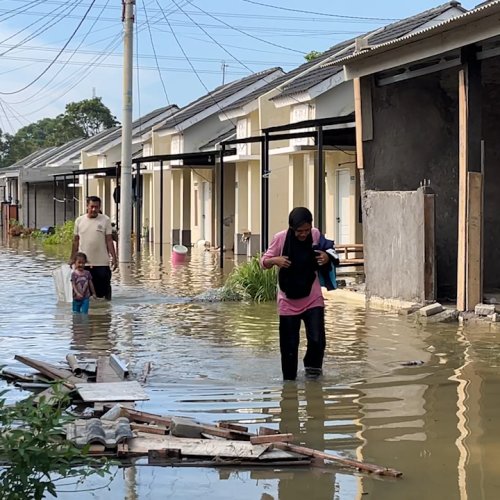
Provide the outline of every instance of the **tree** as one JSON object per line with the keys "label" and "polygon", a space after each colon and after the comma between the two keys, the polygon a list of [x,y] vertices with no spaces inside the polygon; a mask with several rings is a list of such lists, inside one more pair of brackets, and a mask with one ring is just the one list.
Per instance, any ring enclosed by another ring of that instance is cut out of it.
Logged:
{"label": "tree", "polygon": [[101,97],[96,97],[92,99],[88,99],[77,102],[73,102],[66,105],[64,118],[65,117],[69,123],[83,131],[84,137],[88,138],[106,129],[117,125],[116,117],[112,115],[109,109],[102,102]]}
{"label": "tree", "polygon": [[322,53],[318,51],[313,50],[306,54],[304,57],[307,61],[311,61],[319,57]]}
{"label": "tree", "polygon": [[0,133],[0,168],[8,166],[42,148],[62,145],[72,140],[80,138],[87,138],[117,124],[116,118],[112,115],[110,110],[102,102],[101,97],[68,103],[65,108],[65,113],[61,114],[54,118],[45,118],[21,128],[13,135]]}

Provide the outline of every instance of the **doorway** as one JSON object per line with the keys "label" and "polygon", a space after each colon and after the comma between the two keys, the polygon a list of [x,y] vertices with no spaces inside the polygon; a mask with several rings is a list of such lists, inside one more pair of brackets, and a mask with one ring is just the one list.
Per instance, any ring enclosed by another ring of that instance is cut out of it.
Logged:
{"label": "doorway", "polygon": [[350,176],[350,169],[337,170],[336,177],[336,228],[336,244],[346,244],[351,243],[350,238]]}

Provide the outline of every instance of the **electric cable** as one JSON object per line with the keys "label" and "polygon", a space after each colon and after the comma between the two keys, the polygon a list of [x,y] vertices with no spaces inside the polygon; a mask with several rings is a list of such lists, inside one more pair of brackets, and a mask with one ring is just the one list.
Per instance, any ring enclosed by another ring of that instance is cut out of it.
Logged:
{"label": "electric cable", "polygon": [[19,93],[25,90],[30,87],[39,80],[43,75],[47,73],[63,52],[69,44],[85,20],[87,16],[95,2],[95,0],[92,1],[86,12],[68,40],[56,56],[48,66],[33,80],[29,83],[23,87],[15,91],[5,92],[0,91],[0,95],[11,95]]}
{"label": "electric cable", "polygon": [[354,16],[334,14],[325,13],[284,7],[258,2],[254,0],[241,0],[247,3],[276,9],[281,10],[295,12],[305,14],[310,14],[331,17],[345,19],[367,20],[382,21],[397,21],[401,19],[389,18],[366,17],[360,16]]}

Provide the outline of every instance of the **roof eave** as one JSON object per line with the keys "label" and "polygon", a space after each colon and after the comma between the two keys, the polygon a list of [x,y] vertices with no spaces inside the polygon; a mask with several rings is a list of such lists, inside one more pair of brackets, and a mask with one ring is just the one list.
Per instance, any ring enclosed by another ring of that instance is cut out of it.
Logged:
{"label": "roof eave", "polygon": [[485,39],[500,35],[500,0],[496,2],[447,21],[436,26],[389,43],[379,45],[359,53],[356,53],[337,62],[344,65],[344,75],[346,80],[358,78],[430,57],[468,45],[473,44]]}

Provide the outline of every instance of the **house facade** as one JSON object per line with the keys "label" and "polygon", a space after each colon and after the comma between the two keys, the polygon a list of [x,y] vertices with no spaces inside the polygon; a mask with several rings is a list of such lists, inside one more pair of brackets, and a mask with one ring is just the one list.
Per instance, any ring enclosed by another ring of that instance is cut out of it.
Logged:
{"label": "house facade", "polygon": [[[455,299],[459,310],[473,310],[488,292],[496,290],[500,285],[500,267],[498,263],[498,210],[496,201],[500,187],[497,162],[500,152],[496,137],[500,124],[500,109],[498,105],[500,58],[500,1],[486,3],[469,12],[397,41],[368,48],[344,60],[346,77],[353,80],[356,91],[356,111],[358,168],[364,181],[365,197],[365,211],[374,214],[373,201],[376,196],[387,196],[380,204],[380,213],[385,213],[393,228],[386,231],[385,248],[398,255],[403,247],[414,247],[426,230],[430,232],[433,254],[420,253],[420,264],[407,277],[407,282],[419,281],[435,255],[435,272],[425,277],[435,291],[437,298]],[[367,287],[376,295],[395,296],[395,289],[378,286],[383,271],[385,283],[394,282],[403,271],[404,262],[395,259],[391,265],[384,265],[376,256],[380,247],[375,237],[370,240],[373,251],[365,249],[374,258],[367,268]],[[422,211],[420,217],[414,218],[407,202],[420,185],[434,198],[435,208],[429,213]],[[374,234],[380,231],[380,219],[371,217],[368,231]],[[389,198],[396,198],[399,210],[385,211]],[[411,234],[403,230],[413,225],[415,229]],[[398,290],[403,295],[408,291]]]}

